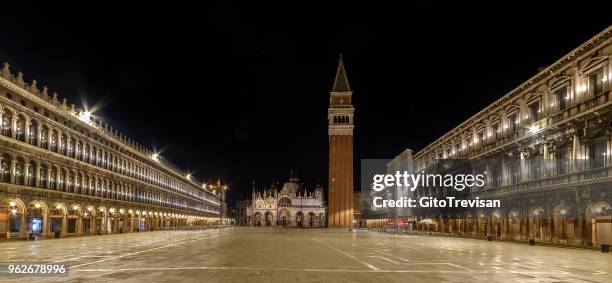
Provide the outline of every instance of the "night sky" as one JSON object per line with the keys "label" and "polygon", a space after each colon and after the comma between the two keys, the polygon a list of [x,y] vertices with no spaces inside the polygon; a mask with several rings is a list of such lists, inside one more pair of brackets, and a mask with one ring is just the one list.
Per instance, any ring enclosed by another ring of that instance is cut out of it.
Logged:
{"label": "night sky", "polygon": [[230,201],[249,196],[252,179],[259,186],[285,181],[293,168],[310,189],[318,182],[327,187],[327,107],[339,53],[343,53],[356,109],[355,158],[392,158],[406,148],[420,149],[535,74],[538,68],[547,66],[611,24],[612,20],[604,8],[585,13],[572,9],[524,12],[532,8],[491,7],[489,12],[461,13],[458,8],[476,11],[475,7],[451,7],[444,13],[440,7],[416,7],[369,6],[356,7],[350,2],[336,5],[290,6],[260,3],[247,5],[225,2],[192,7],[163,5],[148,7],[107,6],[43,7],[39,4],[20,7],[3,7],[0,13],[0,62],[10,62],[13,71],[23,70],[27,81],[34,79],[77,105],[102,105],[95,115],[145,145],[160,151],[162,155],[200,179],[215,180],[219,177],[231,183]]}

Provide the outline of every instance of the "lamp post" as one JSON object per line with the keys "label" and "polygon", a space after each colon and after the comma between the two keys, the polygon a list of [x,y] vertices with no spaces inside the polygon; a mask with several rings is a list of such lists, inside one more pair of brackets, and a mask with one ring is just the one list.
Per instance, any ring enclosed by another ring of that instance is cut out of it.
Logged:
{"label": "lamp post", "polygon": [[222,184],[220,180],[218,180],[217,183],[212,183],[205,186],[207,187],[215,192],[215,194],[218,190],[220,194],[221,203],[220,204],[221,211],[220,212],[220,224],[224,223],[223,222],[223,219],[225,215],[226,208],[225,207],[225,194],[229,189],[229,185],[225,184]]}

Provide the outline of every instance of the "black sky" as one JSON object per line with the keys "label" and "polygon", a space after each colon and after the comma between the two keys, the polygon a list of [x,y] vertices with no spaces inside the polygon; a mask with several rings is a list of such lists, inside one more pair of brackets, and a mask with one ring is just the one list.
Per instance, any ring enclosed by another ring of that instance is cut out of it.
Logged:
{"label": "black sky", "polygon": [[28,80],[34,79],[80,106],[82,96],[90,106],[98,102],[105,106],[95,114],[141,143],[162,151],[162,155],[201,178],[211,180],[221,176],[232,184],[231,200],[246,197],[252,179],[260,186],[287,179],[291,168],[295,169],[308,186],[327,183],[327,139],[326,116],[329,91],[332,85],[339,52],[343,52],[356,107],[355,158],[391,158],[407,147],[418,150],[535,74],[538,68],[550,64],[611,24],[612,20],[605,8],[581,12],[573,8],[571,17],[560,16],[571,12],[566,9],[538,11],[523,7],[492,7],[486,12],[470,7],[451,7],[444,12],[438,6],[374,7],[371,1],[367,6],[355,7],[354,3],[286,6],[260,3],[246,5],[224,1],[220,3],[205,2],[199,6],[165,5],[128,7],[123,4],[114,6],[48,7],[33,5],[2,9],[0,13],[0,61],[10,62],[13,71],[22,70]]}

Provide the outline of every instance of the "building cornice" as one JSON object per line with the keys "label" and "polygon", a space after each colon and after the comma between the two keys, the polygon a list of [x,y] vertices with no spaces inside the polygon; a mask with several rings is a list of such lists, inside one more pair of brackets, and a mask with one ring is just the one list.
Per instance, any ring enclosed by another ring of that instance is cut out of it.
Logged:
{"label": "building cornice", "polygon": [[445,142],[450,139],[455,135],[469,128],[470,125],[476,123],[485,116],[489,115],[492,111],[492,109],[509,102],[516,96],[551,76],[557,71],[587,53],[607,42],[609,42],[612,35],[612,26],[609,26],[603,31],[596,35],[555,62],[503,96],[460,124],[419,151],[414,155],[414,159],[419,159],[423,155],[427,153],[435,147]]}

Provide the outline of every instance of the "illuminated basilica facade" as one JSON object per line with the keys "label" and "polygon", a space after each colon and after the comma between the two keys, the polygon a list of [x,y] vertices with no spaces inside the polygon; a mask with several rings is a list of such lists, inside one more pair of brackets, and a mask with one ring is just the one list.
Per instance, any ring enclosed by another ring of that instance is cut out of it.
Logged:
{"label": "illuminated basilica facade", "polygon": [[21,72],[13,74],[6,62],[0,73],[0,238],[59,237],[92,234],[122,233],[209,224],[219,221],[224,192],[211,190],[206,184],[199,182],[158,155],[102,123],[89,113],[67,104],[66,99],[59,100],[57,94],[49,95],[46,87],[39,88],[36,81],[26,83]]}
{"label": "illuminated basilica facade", "polygon": [[323,188],[319,186],[315,187],[314,191],[308,192],[302,185],[297,177],[292,177],[289,181],[285,183],[279,191],[275,184],[262,191],[253,190],[251,203],[247,208],[247,221],[250,226],[272,226],[295,227],[325,227],[325,221],[326,209],[323,203]]}
{"label": "illuminated basilica facade", "polygon": [[[612,57],[612,25],[554,63],[435,141],[413,155],[395,158],[409,160],[417,173],[461,173],[486,174],[485,187],[474,187],[461,192],[445,189],[416,190],[412,197],[432,196],[441,199],[449,195],[464,199],[501,199],[501,209],[446,209],[415,208],[404,213],[415,218],[414,229],[443,233],[449,235],[547,243],[564,245],[597,247],[602,244],[612,243]],[[472,164],[467,172],[460,164],[462,160]]]}

